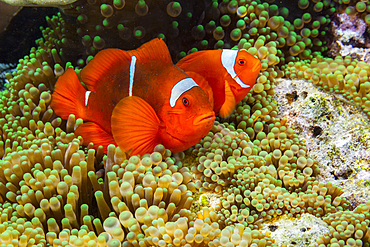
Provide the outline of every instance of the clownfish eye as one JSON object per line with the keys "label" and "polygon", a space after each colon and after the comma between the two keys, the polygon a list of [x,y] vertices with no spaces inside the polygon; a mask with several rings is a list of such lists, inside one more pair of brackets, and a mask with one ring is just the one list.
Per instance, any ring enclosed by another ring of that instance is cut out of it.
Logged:
{"label": "clownfish eye", "polygon": [[246,65],[246,60],[244,59],[239,59],[238,62],[239,65],[242,66]]}
{"label": "clownfish eye", "polygon": [[182,102],[184,106],[188,106],[189,104],[189,100],[185,97],[183,97],[182,100]]}

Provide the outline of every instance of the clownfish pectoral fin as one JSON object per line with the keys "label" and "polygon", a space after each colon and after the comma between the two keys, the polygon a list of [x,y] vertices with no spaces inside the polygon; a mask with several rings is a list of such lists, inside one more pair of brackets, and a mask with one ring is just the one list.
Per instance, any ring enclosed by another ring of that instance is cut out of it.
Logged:
{"label": "clownfish pectoral fin", "polygon": [[57,115],[64,119],[68,119],[70,114],[74,114],[76,118],[85,118],[85,95],[86,91],[80,82],[74,69],[68,68],[63,75],[59,77],[55,86],[53,94],[52,93],[51,107],[55,113]]}
{"label": "clownfish pectoral fin", "polygon": [[105,153],[107,150],[107,148],[109,144],[113,144],[117,146],[114,140],[112,135],[107,132],[101,127],[97,124],[92,122],[86,122],[79,126],[75,131],[75,135],[78,136],[82,136],[85,147],[86,146],[90,143],[94,143],[94,147],[97,147],[101,145],[103,146]]}
{"label": "clownfish pectoral fin", "polygon": [[122,99],[114,108],[111,119],[111,128],[114,139],[120,148],[131,155],[143,154],[152,152],[155,146],[161,142],[158,135],[159,132],[160,122],[155,111],[146,101],[139,97],[135,96],[130,96]]}
{"label": "clownfish pectoral fin", "polygon": [[131,58],[127,51],[112,48],[103,50],[96,54],[94,58],[81,70],[81,79],[85,84],[89,91],[97,91],[97,87],[100,87],[99,82],[105,82],[104,78],[111,74],[115,71],[117,71],[128,68],[130,66]]}
{"label": "clownfish pectoral fin", "polygon": [[208,99],[213,109],[214,103],[213,92],[211,87],[207,81],[200,75],[199,74],[194,72],[189,71],[185,73],[192,78],[203,90],[207,95],[208,97]]}
{"label": "clownfish pectoral fin", "polygon": [[220,117],[224,118],[228,117],[232,113],[234,109],[236,104],[234,95],[227,81],[225,79],[225,101],[221,108],[219,112]]}

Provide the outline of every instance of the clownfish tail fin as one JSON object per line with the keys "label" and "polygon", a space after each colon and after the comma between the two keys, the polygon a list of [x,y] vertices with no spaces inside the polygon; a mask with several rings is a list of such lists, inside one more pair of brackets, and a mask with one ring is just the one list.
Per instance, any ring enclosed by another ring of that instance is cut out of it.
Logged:
{"label": "clownfish tail fin", "polygon": [[76,118],[80,118],[84,119],[86,114],[85,99],[85,93],[87,92],[80,82],[74,69],[70,68],[69,67],[63,75],[59,77],[57,82],[55,86],[54,93],[52,94],[51,107],[55,113],[63,119],[68,119],[69,114],[75,114]]}

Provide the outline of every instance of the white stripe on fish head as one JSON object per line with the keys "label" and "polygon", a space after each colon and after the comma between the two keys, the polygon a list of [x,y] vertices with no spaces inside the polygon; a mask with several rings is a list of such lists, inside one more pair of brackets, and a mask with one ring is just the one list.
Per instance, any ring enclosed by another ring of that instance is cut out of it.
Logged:
{"label": "white stripe on fish head", "polygon": [[236,59],[238,54],[238,50],[224,49],[222,51],[221,57],[221,61],[223,66],[227,71],[230,76],[243,88],[247,88],[251,86],[250,85],[244,84],[237,75],[234,68],[235,67]]}
{"label": "white stripe on fish head", "polygon": [[183,93],[187,91],[196,86],[200,86],[191,78],[185,78],[176,83],[173,87],[171,91],[170,104],[171,108],[175,106],[177,101]]}
{"label": "white stripe on fish head", "polygon": [[86,91],[85,94],[85,106],[87,106],[90,93],[92,92],[90,91]]}
{"label": "white stripe on fish head", "polygon": [[132,56],[131,59],[130,68],[130,72],[129,76],[130,74],[129,89],[129,96],[132,96],[133,85],[134,79],[135,70],[136,60],[137,60],[135,56]]}

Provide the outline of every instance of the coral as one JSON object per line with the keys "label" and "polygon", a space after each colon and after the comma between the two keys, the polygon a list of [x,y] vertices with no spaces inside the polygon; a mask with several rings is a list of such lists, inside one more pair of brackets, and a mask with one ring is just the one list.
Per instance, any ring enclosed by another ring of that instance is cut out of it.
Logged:
{"label": "coral", "polygon": [[282,66],[285,70],[286,77],[292,79],[305,79],[314,83],[314,84],[327,91],[343,95],[347,99],[363,110],[370,117],[370,82],[368,76],[370,72],[370,68],[368,64],[362,61],[359,61],[348,56],[344,57],[326,58],[319,55],[311,60],[301,61],[296,63],[292,63]]}
{"label": "coral", "polygon": [[9,24],[11,20],[21,9],[21,7],[15,6],[10,5],[4,2],[0,2],[1,11],[0,26],[0,32],[2,32],[6,29]]}
{"label": "coral", "polygon": [[369,203],[363,204],[358,205],[353,211],[348,211],[340,212],[324,217],[324,221],[329,225],[330,234],[328,233],[325,234],[317,241],[320,245],[325,244],[331,243],[331,246],[340,246],[345,244],[350,245],[365,246],[369,246],[370,237],[369,233],[370,233],[368,225],[370,220]]}
{"label": "coral", "polygon": [[[279,215],[286,214],[290,216],[296,216],[308,211],[318,217],[347,207],[348,202],[338,198],[342,193],[338,187],[330,184],[318,184],[311,175],[317,172],[317,166],[313,160],[305,157],[305,145],[296,142],[292,129],[286,131],[292,134],[289,138],[285,132],[280,132],[278,127],[273,127],[267,134],[261,131],[256,135],[252,131],[252,139],[243,131],[232,131],[233,127],[226,128],[222,125],[215,125],[209,136],[205,137],[195,148],[192,152],[197,154],[198,166],[194,166],[192,170],[195,174],[195,178],[199,180],[197,187],[201,190],[213,190],[222,194],[220,198],[221,204],[214,208],[219,212],[220,224],[230,225],[234,222],[246,222],[251,229],[258,229],[260,224]],[[324,196],[332,199],[328,201],[336,201],[336,207],[324,204]],[[258,139],[260,132],[266,139]],[[285,126],[281,126],[281,130],[287,129]],[[286,136],[293,141],[285,140]],[[320,209],[319,205],[326,205]],[[316,195],[320,191],[321,196]]]}
{"label": "coral", "polygon": [[[262,62],[267,65],[284,64],[285,58],[289,61],[298,55],[302,58],[310,58],[313,51],[323,52],[327,50],[325,37],[330,20],[325,13],[333,13],[334,3],[326,4],[319,9],[315,9],[312,4],[306,9],[301,10],[301,17],[294,19],[290,16],[287,8],[265,2],[248,0],[239,2],[234,0],[230,1],[191,1],[165,2],[161,4],[156,4],[152,1],[142,1],[136,2],[116,1],[112,4],[99,1],[90,1],[82,7],[79,1],[63,11],[64,14],[51,19],[49,29],[45,29],[44,38],[49,48],[56,48],[61,56],[67,61],[73,61],[74,65],[82,66],[90,60],[89,56],[106,47],[115,47],[125,49],[133,49],[155,37],[165,38],[175,61],[189,53],[199,50],[217,48],[233,48],[236,44],[240,48],[249,49],[259,37],[263,39],[254,46],[258,49],[266,44],[259,52]],[[78,53],[80,57],[76,57],[76,53],[66,53],[65,47],[85,50],[84,54]],[[56,29],[59,25],[68,26],[68,32],[63,28]],[[71,20],[77,21],[77,25],[72,25]],[[281,49],[267,48],[273,46]],[[253,54],[257,54],[257,50],[253,50]]]}
{"label": "coral", "polygon": [[[347,0],[342,3],[299,0],[293,7],[298,6],[298,13],[290,14],[286,7],[259,1],[181,1],[155,5],[154,1],[141,1],[134,2],[105,2],[95,1],[77,2],[62,14],[47,19],[49,27],[43,29],[43,39],[39,39],[29,55],[19,60],[17,70],[7,75],[6,90],[0,92],[0,123],[1,127],[0,156],[0,240],[3,245],[104,246],[277,246],[279,242],[264,226],[273,224],[283,216],[298,218],[308,213],[328,223],[327,230],[319,236],[313,235],[307,241],[320,246],[369,246],[369,202],[351,206],[340,186],[331,182],[319,181],[321,163],[310,157],[306,141],[298,136],[299,132],[289,125],[289,117],[278,116],[279,108],[274,97],[277,78],[285,76],[289,78],[302,78],[312,82],[320,89],[341,94],[369,115],[368,64],[348,57],[331,59],[321,56],[327,50],[325,38],[330,20],[328,14],[334,13],[336,5],[350,7],[354,4]],[[244,48],[262,60],[262,70],[252,91],[237,105],[234,113],[228,119],[218,119],[209,133],[196,145],[183,153],[172,153],[159,144],[151,154],[129,157],[118,147],[110,145],[106,154],[92,143],[82,147],[83,139],[74,134],[75,129],[83,122],[71,114],[66,122],[57,116],[50,107],[51,94],[57,78],[73,64],[77,73],[97,51],[107,47],[133,48],[156,36],[165,38],[175,59],[199,49],[228,48]],[[289,100],[294,101],[298,95],[291,94]],[[363,14],[363,3],[356,10]]]}
{"label": "coral", "polygon": [[74,3],[77,0],[1,0],[1,1],[10,5],[17,6],[23,6],[21,7],[28,6],[38,6],[57,7],[63,6]]}

